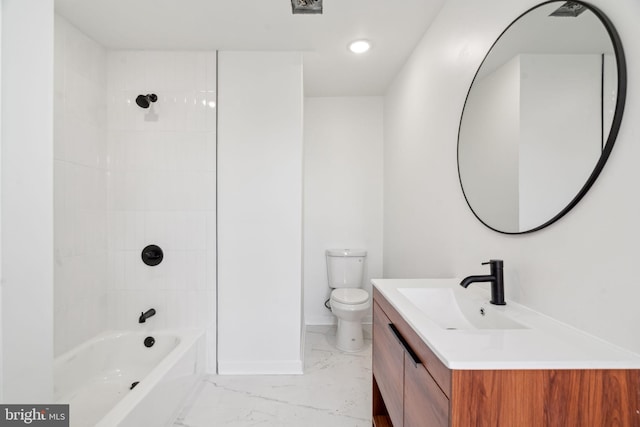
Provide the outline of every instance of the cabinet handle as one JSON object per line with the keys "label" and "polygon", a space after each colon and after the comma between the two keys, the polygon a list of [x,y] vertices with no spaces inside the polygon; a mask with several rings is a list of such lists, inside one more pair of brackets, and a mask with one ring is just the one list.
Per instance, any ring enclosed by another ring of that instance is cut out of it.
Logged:
{"label": "cabinet handle", "polygon": [[411,360],[415,367],[421,363],[418,357],[405,340],[400,333],[396,327],[393,323],[389,323],[388,325],[392,332],[395,337],[403,348],[406,353],[410,356]]}

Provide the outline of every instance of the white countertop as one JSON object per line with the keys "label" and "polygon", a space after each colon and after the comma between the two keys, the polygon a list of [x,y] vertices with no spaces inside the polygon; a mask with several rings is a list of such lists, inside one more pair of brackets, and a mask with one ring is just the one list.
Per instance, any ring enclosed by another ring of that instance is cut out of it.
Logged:
{"label": "white countertop", "polygon": [[[489,292],[474,283],[465,290],[459,287],[460,279],[373,279],[372,283],[449,369],[473,370],[496,369],[640,369],[640,355],[614,345],[507,299],[507,306],[497,306],[489,304]],[[523,325],[524,329],[470,329],[450,330],[444,329],[428,317],[397,289],[404,288],[426,288],[461,289],[477,302],[479,307],[483,305],[488,309],[497,311]]]}

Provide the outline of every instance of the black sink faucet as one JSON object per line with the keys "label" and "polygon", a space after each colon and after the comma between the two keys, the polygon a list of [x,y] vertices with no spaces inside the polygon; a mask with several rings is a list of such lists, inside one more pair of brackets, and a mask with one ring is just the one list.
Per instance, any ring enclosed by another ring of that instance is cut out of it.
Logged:
{"label": "black sink faucet", "polygon": [[462,287],[467,288],[471,283],[478,282],[491,282],[491,298],[490,303],[496,305],[505,305],[504,294],[503,264],[503,260],[489,260],[491,261],[482,263],[482,265],[490,264],[490,275],[479,275],[469,276],[463,279],[460,284]]}
{"label": "black sink faucet", "polygon": [[145,323],[147,319],[155,315],[156,313],[156,311],[153,307],[145,312],[141,313],[140,317],[139,318],[139,323]]}

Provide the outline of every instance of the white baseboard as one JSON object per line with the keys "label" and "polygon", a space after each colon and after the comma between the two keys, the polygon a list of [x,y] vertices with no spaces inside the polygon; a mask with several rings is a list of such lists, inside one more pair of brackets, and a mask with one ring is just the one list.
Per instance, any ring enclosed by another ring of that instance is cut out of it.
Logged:
{"label": "white baseboard", "polygon": [[[306,326],[327,325],[337,325],[337,318],[332,315],[329,317],[321,316],[309,317],[305,317]],[[364,324],[372,324],[373,320],[372,315],[366,315],[362,322]]]}
{"label": "white baseboard", "polygon": [[303,374],[303,360],[279,361],[249,361],[245,362],[229,361],[222,361],[218,360],[218,375],[296,375]]}
{"label": "white baseboard", "polygon": [[306,325],[333,325],[337,324],[337,318],[331,314],[324,316],[309,316],[305,315],[305,321]]}

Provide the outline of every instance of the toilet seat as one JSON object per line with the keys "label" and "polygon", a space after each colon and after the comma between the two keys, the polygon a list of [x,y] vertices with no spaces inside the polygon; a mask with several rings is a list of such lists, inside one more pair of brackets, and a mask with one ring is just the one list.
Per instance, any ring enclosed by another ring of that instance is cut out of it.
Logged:
{"label": "toilet seat", "polygon": [[369,299],[369,294],[365,290],[356,288],[343,288],[339,289],[336,289],[331,292],[331,300],[342,304],[351,305],[356,305],[366,303]]}

